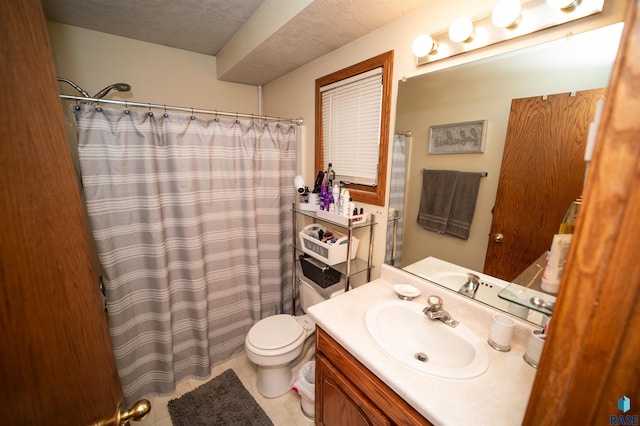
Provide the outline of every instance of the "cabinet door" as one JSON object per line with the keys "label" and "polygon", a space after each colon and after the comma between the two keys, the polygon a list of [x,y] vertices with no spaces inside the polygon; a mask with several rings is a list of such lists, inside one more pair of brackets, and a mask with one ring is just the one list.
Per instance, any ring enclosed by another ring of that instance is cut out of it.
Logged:
{"label": "cabinet door", "polygon": [[391,425],[390,420],[368,400],[365,395],[361,392],[325,358],[317,353],[316,358],[316,424],[329,426],[344,425],[354,426],[367,425]]}

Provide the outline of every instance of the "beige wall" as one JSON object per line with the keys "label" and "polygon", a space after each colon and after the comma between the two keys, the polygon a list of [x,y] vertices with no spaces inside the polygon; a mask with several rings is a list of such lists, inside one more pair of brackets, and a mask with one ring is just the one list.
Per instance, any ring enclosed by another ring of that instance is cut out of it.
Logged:
{"label": "beige wall", "polygon": [[[200,54],[61,24],[49,22],[48,27],[56,64],[59,76],[72,80],[91,95],[112,83],[124,82],[133,86],[130,93],[110,92],[108,98],[235,112],[258,113],[258,90],[256,86],[218,81],[216,73],[216,57]],[[59,84],[65,94],[79,94],[66,84]]]}
{"label": "beige wall", "polygon": [[[425,32],[433,34],[446,30],[449,22],[463,14],[474,18],[488,15],[496,2],[492,0],[460,0],[453,2],[449,0],[435,0],[423,8],[330,53],[264,86],[264,112],[270,115],[287,116],[301,116],[305,118],[304,139],[304,158],[299,171],[307,182],[312,182],[315,174],[313,160],[314,134],[314,89],[315,79],[387,51],[394,50],[394,81],[391,130],[395,128],[395,117],[398,82],[402,77],[411,77],[525,47],[560,38],[570,31],[577,33],[599,26],[622,20],[625,6],[624,2],[608,2],[605,12],[593,18],[587,18],[575,23],[490,47],[417,68],[410,44],[418,34]],[[380,265],[384,260],[387,213],[386,208],[365,205],[365,211],[375,213],[379,224],[375,230],[373,264]],[[379,267],[373,270],[372,277],[379,276]],[[390,143],[389,156],[392,147]]]}
{"label": "beige wall", "polygon": [[[250,113],[258,113],[258,89],[254,86],[218,81],[216,74],[216,58],[56,23],[49,23],[51,40],[59,75],[73,80],[92,95],[109,84],[122,81],[132,85],[133,91],[129,94],[112,93],[109,97],[154,103]],[[392,130],[395,123],[395,101],[398,89],[397,81],[403,77],[410,77],[561,37],[569,30],[576,32],[614,20],[622,15],[623,1],[608,2],[610,10],[594,19],[589,18],[561,29],[548,31],[417,68],[410,47],[415,36],[423,32],[436,33],[446,29],[447,23],[462,14],[475,18],[487,15],[495,4],[494,0],[435,0],[422,9],[330,53],[266,85],[263,92],[264,114],[285,117],[303,117],[306,123],[301,129],[303,145],[298,169],[309,185],[313,180],[314,112],[314,83],[317,78],[389,50],[395,50],[392,116]],[[387,219],[386,207],[364,206],[366,211],[376,214],[378,225],[375,230],[373,263],[378,266],[372,273],[373,279],[379,275],[379,265],[383,262]],[[66,94],[75,94],[72,89],[60,85]]]}

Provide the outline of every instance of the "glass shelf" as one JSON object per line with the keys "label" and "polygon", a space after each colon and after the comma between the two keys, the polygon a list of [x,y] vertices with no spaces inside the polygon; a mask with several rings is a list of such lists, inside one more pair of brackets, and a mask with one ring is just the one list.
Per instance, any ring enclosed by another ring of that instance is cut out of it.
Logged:
{"label": "glass shelf", "polygon": [[555,304],[556,300],[556,296],[544,291],[541,287],[541,278],[546,262],[547,253],[545,252],[518,276],[513,279],[512,283],[500,292],[498,296],[503,299],[521,306],[528,308],[546,315],[551,315],[551,311],[531,303],[531,299],[535,297],[539,298],[545,302],[551,304]]}
{"label": "glass shelf", "polygon": [[[369,238],[367,256],[367,260],[363,260],[358,258],[332,265],[327,265],[341,274],[345,279],[345,291],[348,291],[350,284],[350,277],[366,272],[366,277],[367,283],[371,278],[371,271],[373,267],[371,260],[373,241],[373,227],[376,223],[375,216],[371,213],[350,218],[313,210],[304,210],[299,208],[297,202],[292,205],[294,236],[293,240],[294,256],[294,261],[299,262],[298,254],[307,254],[313,257],[313,255],[304,252],[298,245],[298,226],[296,218],[297,215],[312,219],[314,223],[320,222],[346,230],[348,239],[353,237],[353,231],[357,230],[368,229]],[[326,265],[323,259],[319,261]],[[294,274],[294,287],[295,285],[295,272]]]}
{"label": "glass shelf", "polygon": [[[371,268],[367,264],[367,262],[357,258],[352,260],[351,259],[350,272],[350,276],[363,272],[365,272]],[[346,276],[346,261],[338,264],[329,266],[332,268],[337,270],[344,276]]]}
{"label": "glass shelf", "polygon": [[368,214],[366,220],[360,222],[354,223],[349,227],[349,225],[342,224],[324,217],[319,217],[315,211],[309,210],[303,210],[296,208],[292,208],[292,211],[301,215],[317,220],[332,224],[336,226],[341,227],[347,229],[356,229],[374,226],[375,222],[371,219],[372,215]]}
{"label": "glass shelf", "polygon": [[546,315],[551,315],[552,311],[533,304],[530,300],[535,297],[539,298],[550,304],[555,304],[556,300],[556,297],[544,292],[539,291],[535,289],[526,287],[518,284],[512,283],[499,292],[498,296],[503,299],[521,306],[528,308]]}
{"label": "glass shelf", "polygon": [[[350,261],[350,270],[349,277],[353,276],[360,273],[365,272],[373,268],[373,265],[369,265],[366,261],[356,258]],[[343,276],[347,277],[347,271],[346,262],[336,264],[327,266],[336,270]],[[295,249],[297,255],[309,255],[296,246],[294,246],[294,251]],[[296,261],[300,261],[296,255]],[[320,262],[324,263],[321,259]]]}
{"label": "glass shelf", "polygon": [[392,265],[390,266],[400,265],[401,258],[400,257],[396,257],[394,258],[385,258],[384,263],[387,264]]}

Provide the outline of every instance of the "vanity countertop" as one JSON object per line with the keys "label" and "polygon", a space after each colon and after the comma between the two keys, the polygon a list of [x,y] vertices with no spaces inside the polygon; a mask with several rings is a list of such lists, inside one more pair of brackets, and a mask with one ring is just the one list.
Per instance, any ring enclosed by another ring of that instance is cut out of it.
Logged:
{"label": "vanity countertop", "polygon": [[393,290],[393,284],[410,284],[421,290],[421,295],[413,300],[426,305],[428,295],[437,295],[443,299],[445,308],[453,317],[469,327],[482,338],[487,338],[493,314],[502,313],[470,300],[387,265],[383,265],[380,278],[341,295],[309,308],[306,312],[317,324],[365,366],[426,418],[436,425],[480,424],[487,425],[520,425],[523,419],[536,371],[523,360],[528,335],[533,328],[531,324],[516,320],[517,324],[511,352],[498,352],[486,345],[489,356],[489,367],[481,376],[463,380],[439,378],[419,372],[393,359],[380,348],[369,334],[365,322],[366,311],[372,305],[387,300],[399,300]]}

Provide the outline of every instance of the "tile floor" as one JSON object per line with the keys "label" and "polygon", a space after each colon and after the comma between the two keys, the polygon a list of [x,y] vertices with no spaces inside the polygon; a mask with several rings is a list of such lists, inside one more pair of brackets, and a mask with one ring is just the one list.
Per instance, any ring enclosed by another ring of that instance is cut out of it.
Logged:
{"label": "tile floor", "polygon": [[[168,402],[194,389],[220,374],[227,369],[232,368],[245,387],[251,394],[276,426],[309,426],[314,425],[314,421],[304,416],[300,407],[300,396],[292,390],[277,398],[266,398],[259,394],[256,388],[257,366],[251,363],[244,353],[240,355],[214,367],[209,378],[204,380],[192,379],[186,379],[177,385],[175,393],[169,396],[148,398],[152,406],[152,410],[142,421],[133,423],[137,426],[173,426],[167,407]],[[294,377],[299,369],[313,354],[309,353],[293,369]]]}

